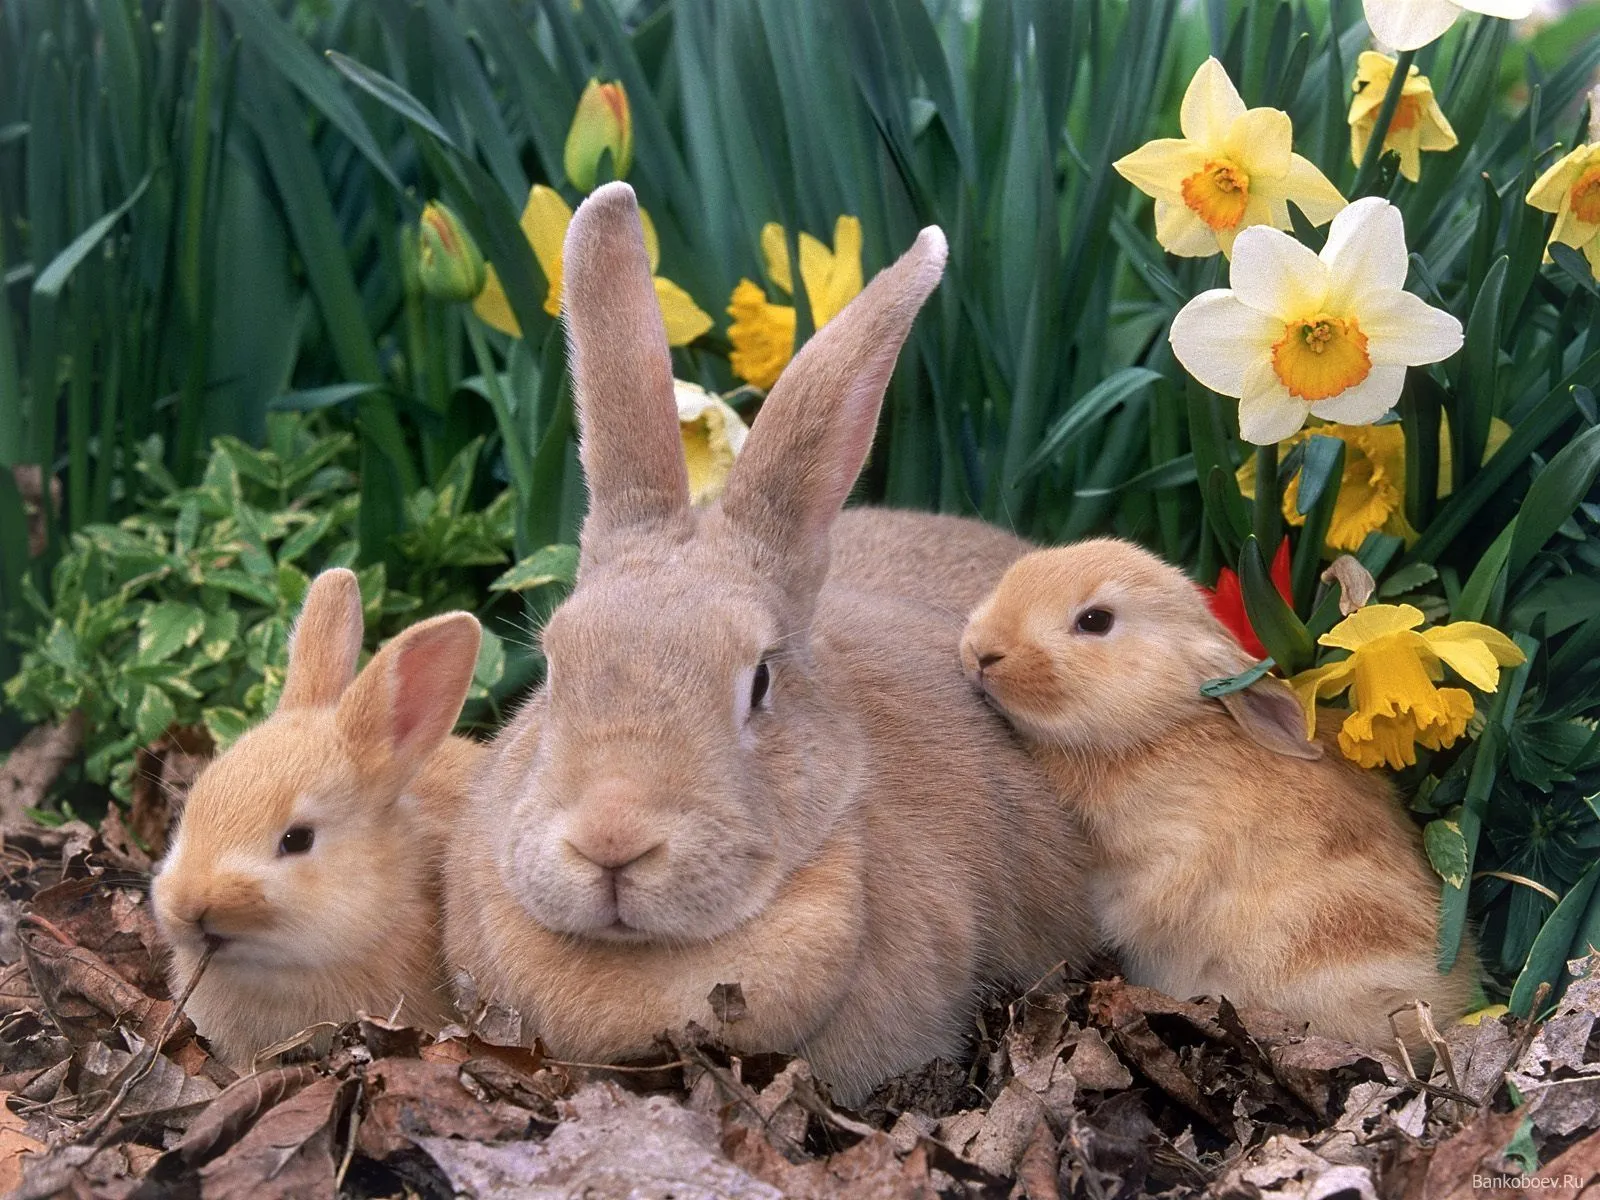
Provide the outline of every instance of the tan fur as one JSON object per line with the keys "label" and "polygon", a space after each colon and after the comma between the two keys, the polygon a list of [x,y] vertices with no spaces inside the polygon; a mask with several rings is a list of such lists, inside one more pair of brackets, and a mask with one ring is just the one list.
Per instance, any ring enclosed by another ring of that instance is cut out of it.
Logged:
{"label": "tan fur", "polygon": [[[463,700],[477,651],[478,624],[459,612],[423,621],[395,638],[350,682],[361,639],[359,597],[349,571],[329,571],[315,580],[294,636],[284,704],[207,768],[190,793],[175,841],[152,886],[155,916],[172,953],[169,975],[174,992],[185,986],[211,937],[227,939],[215,953],[186,1010],[222,1060],[243,1068],[264,1048],[320,1022],[348,1020],[361,1010],[435,1028],[449,1017],[441,991],[438,864],[444,841],[485,753],[475,742],[446,736]],[[313,829],[313,847],[305,854],[279,855],[278,843],[291,824]],[[324,669],[335,679],[309,677]]]}
{"label": "tan fur", "polygon": [[[1034,763],[959,677],[954,658],[964,610],[1025,547],[1011,536],[970,521],[895,513],[836,514],[870,446],[883,389],[919,303],[939,278],[943,240],[932,230],[806,346],[771,393],[719,504],[693,511],[656,455],[679,457],[666,356],[601,352],[606,337],[653,343],[664,335],[643,256],[612,246],[639,233],[630,191],[609,184],[582,205],[567,235],[568,322],[592,497],[577,588],[544,629],[548,683],[497,740],[495,759],[452,847],[446,892],[446,949],[490,994],[521,1010],[556,1056],[594,1061],[646,1050],[659,1033],[690,1021],[718,1028],[709,996],[717,983],[740,983],[750,1013],[721,1031],[738,1047],[803,1051],[847,1099],[859,1099],[885,1075],[958,1050],[983,985],[1032,981],[1062,960],[1082,962],[1090,930],[1080,891],[1081,838]],[[758,662],[771,670],[769,699],[748,707]]]}
{"label": "tan fur", "polygon": [[[961,642],[962,665],[995,706],[1030,736],[1061,797],[1080,815],[1095,855],[1091,892],[1101,925],[1130,979],[1180,997],[1224,994],[1238,1005],[1273,1009],[1306,1021],[1316,1031],[1375,1046],[1393,1045],[1388,1014],[1425,998],[1441,1026],[1465,1012],[1479,968],[1470,942],[1446,977],[1434,969],[1439,884],[1422,853],[1419,836],[1383,777],[1345,760],[1330,734],[1315,762],[1272,753],[1249,738],[1224,707],[1197,694],[1204,680],[1241,670],[1249,662],[1180,571],[1138,547],[1108,539],[1034,553],[1018,562],[974,614]],[[1114,613],[1112,631],[1098,637],[1075,629],[1079,614],[1095,606]],[[1414,1020],[1402,1020],[1412,1049],[1420,1048]]]}

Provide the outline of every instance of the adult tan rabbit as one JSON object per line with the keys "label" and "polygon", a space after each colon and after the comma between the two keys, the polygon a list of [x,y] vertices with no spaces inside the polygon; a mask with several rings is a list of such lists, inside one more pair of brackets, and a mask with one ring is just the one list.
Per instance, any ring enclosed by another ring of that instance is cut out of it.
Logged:
{"label": "adult tan rabbit", "polygon": [[315,578],[292,634],[286,684],[276,711],[206,768],[189,795],[173,845],[153,883],[154,913],[172,952],[170,979],[175,992],[185,985],[209,944],[215,952],[186,1010],[222,1060],[243,1068],[264,1048],[320,1022],[348,1020],[361,1010],[435,1028],[447,1019],[439,953],[439,859],[441,846],[486,751],[468,739],[449,737],[470,682],[481,635],[470,613],[450,613],[415,624],[386,644],[357,676],[363,618],[355,575],[337,568]]}
{"label": "adult tan rabbit", "polygon": [[1208,611],[1196,587],[1177,569],[1135,545],[1105,538],[1030,554],[1011,567],[992,596],[976,609],[962,640],[961,659],[972,681],[1035,743],[1065,802],[1080,815],[1095,856],[1090,893],[1103,929],[1131,980],[1182,997],[1210,994],[1306,1020],[1315,1031],[1374,1046],[1393,1046],[1392,1011],[1410,1048],[1428,1057],[1415,1021],[1414,1000],[1428,1000],[1439,1025],[1462,1016],[1473,993],[1478,966],[1469,940],[1448,976],[1434,968],[1439,884],[1422,851],[1419,836],[1384,777],[1345,760],[1332,734],[1310,743],[1301,706],[1286,686],[1271,676],[1219,703],[1198,693],[1205,680],[1241,672],[1252,661]]}
{"label": "adult tan rabbit", "polygon": [[[885,386],[915,314],[942,274],[946,243],[933,228],[805,346],[769,396],[718,504],[691,510],[673,402],[671,366],[630,188],[612,183],[585,200],[569,227],[564,256],[566,318],[590,500],[576,588],[543,630],[548,683],[502,735],[485,786],[453,847],[447,886],[447,951],[492,996],[521,1010],[556,1056],[594,1061],[647,1050],[658,1033],[693,1019],[744,1047],[804,1052],[845,1100],[858,1100],[887,1075],[959,1050],[984,985],[1030,983],[1063,960],[1081,963],[1092,941],[1081,893],[1082,839],[1028,755],[963,680],[954,659],[963,614],[1024,545],[979,523],[893,513],[836,518],[869,450]],[[714,987],[740,983],[747,1013],[723,1024],[710,1000]]]}

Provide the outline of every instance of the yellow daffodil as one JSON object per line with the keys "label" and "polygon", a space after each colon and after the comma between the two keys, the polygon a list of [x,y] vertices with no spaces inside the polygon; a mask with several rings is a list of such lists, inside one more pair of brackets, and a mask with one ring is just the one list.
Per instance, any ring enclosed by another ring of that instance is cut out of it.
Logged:
{"label": "yellow daffodil", "polygon": [[1500,667],[1520,665],[1526,657],[1510,639],[1490,626],[1465,621],[1420,631],[1425,615],[1414,606],[1377,604],[1359,609],[1319,639],[1320,644],[1350,651],[1348,658],[1298,674],[1290,682],[1306,712],[1308,737],[1314,732],[1317,702],[1351,689],[1351,711],[1342,724],[1338,743],[1346,756],[1364,767],[1402,767],[1416,763],[1416,744],[1438,750],[1453,744],[1464,732],[1476,706],[1465,689],[1435,686],[1444,676],[1446,665],[1473,687],[1490,694],[1500,686]]}
{"label": "yellow daffodil", "polygon": [[1400,396],[1407,366],[1436,362],[1458,351],[1463,341],[1462,327],[1457,319],[1402,290],[1409,265],[1400,211],[1381,198],[1369,196],[1349,206],[1335,217],[1320,256],[1279,230],[1257,226],[1238,235],[1230,273],[1231,288],[1209,290],[1191,300],[1174,318],[1169,336],[1176,357],[1199,382],[1217,392],[1239,398],[1240,435],[1259,446],[1287,439],[1301,428],[1309,415],[1344,424],[1370,424],[1389,410]]}
{"label": "yellow daffodil", "polygon": [[[1280,455],[1315,435],[1335,437],[1346,443],[1346,456],[1338,494],[1326,536],[1325,549],[1329,555],[1357,551],[1370,533],[1377,532],[1402,538],[1409,545],[1419,538],[1403,513],[1406,491],[1404,430],[1400,424],[1355,426],[1316,422],[1279,443]],[[1441,498],[1451,494],[1452,466],[1448,418],[1440,414],[1440,468],[1436,494]],[[1297,511],[1301,473],[1296,471],[1285,489],[1282,508],[1289,525],[1303,526],[1307,518]],[[1508,439],[1512,427],[1499,418],[1493,418],[1483,461],[1487,461]],[[1254,456],[1247,457],[1237,472],[1241,493],[1253,500],[1256,480]]]}
{"label": "yellow daffodil", "polygon": [[689,477],[691,502],[697,505],[710,503],[721,494],[736,456],[742,450],[748,429],[742,417],[718,396],[690,382],[674,379],[674,385],[682,440]]}
{"label": "yellow daffodil", "polygon": [[1265,224],[1282,230],[1291,228],[1288,204],[1291,200],[1315,226],[1325,224],[1347,204],[1333,184],[1308,160],[1292,152],[1293,128],[1288,114],[1273,108],[1248,109],[1219,61],[1211,57],[1197,70],[1182,99],[1179,124],[1184,137],[1153,140],[1113,164],[1116,170],[1155,201],[1155,232],[1160,245],[1175,255],[1193,257],[1232,252],[1234,238],[1245,228]]}
{"label": "yellow daffodil", "polygon": [[1429,44],[1444,34],[1465,11],[1514,20],[1526,18],[1532,12],[1533,0],[1364,0],[1365,17],[1374,38],[1383,44],[1397,50],[1413,50]]}
{"label": "yellow daffodil", "polygon": [[612,160],[612,178],[625,178],[631,164],[633,137],[630,105],[621,83],[604,83],[591,79],[581,96],[564,146],[563,165],[569,181],[581,191],[590,192],[596,187],[598,167],[603,156],[608,152]]}
{"label": "yellow daffodil", "polygon": [[[1420,177],[1421,151],[1448,151],[1458,144],[1457,136],[1434,97],[1431,81],[1411,65],[1384,141],[1384,148],[1400,155],[1400,172],[1408,181],[1417,182]],[[1365,51],[1359,56],[1353,89],[1356,93],[1349,111],[1352,160],[1360,166],[1373,133],[1377,117],[1397,64],[1395,59],[1373,51]]]}
{"label": "yellow daffodil", "polygon": [[[736,375],[757,387],[770,390],[792,355],[796,323],[794,307],[770,303],[763,288],[748,279],[742,279],[733,292],[727,312],[734,318],[728,332],[733,347],[729,361]],[[805,232],[798,234],[800,269],[815,328],[821,329],[862,290],[861,226],[857,217],[840,216],[835,225],[833,250]],[[793,277],[783,228],[775,222],[764,225],[760,238],[768,279],[785,294],[794,295]]]}
{"label": "yellow daffodil", "polygon": [[[1527,202],[1538,209],[1557,214],[1549,241],[1571,246],[1586,254],[1592,272],[1600,278],[1600,136],[1595,141],[1578,147],[1551,166],[1534,184],[1527,196]],[[1591,97],[1592,110],[1600,115],[1600,94]],[[1545,261],[1550,261],[1547,249]]]}
{"label": "yellow daffodil", "polygon": [[[560,315],[563,242],[573,213],[558,193],[543,184],[533,186],[519,223],[549,284],[544,308],[553,318]],[[710,329],[713,321],[680,286],[654,274],[659,265],[659,245],[653,224],[641,208],[640,213],[651,271],[670,346],[686,345]],[[514,337],[523,335],[493,266],[488,265],[486,284],[474,303],[474,312],[491,326]]]}

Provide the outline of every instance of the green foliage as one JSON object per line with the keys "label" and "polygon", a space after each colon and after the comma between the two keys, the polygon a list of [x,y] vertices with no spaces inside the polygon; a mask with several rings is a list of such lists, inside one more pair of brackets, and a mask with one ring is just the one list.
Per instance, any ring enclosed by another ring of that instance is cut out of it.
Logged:
{"label": "green foliage", "polygon": [[[28,582],[23,586],[42,620],[25,643],[20,671],[5,684],[5,697],[29,721],[58,720],[77,708],[87,716],[86,775],[126,799],[135,750],[160,738],[171,726],[201,724],[222,747],[271,710],[283,685],[288,632],[314,573],[330,566],[355,566],[358,505],[353,437],[344,433],[315,435],[299,415],[270,419],[268,445],[257,450],[233,438],[219,438],[198,484],[180,487],[161,464],[161,448],[155,440],[143,447],[138,468],[148,489],[139,511],[116,525],[90,525],[76,531],[54,569],[49,603]],[[458,568],[504,564],[510,544],[509,493],[503,492],[483,510],[469,508],[473,464],[481,445],[474,441],[453,461],[439,490],[424,489],[410,500],[418,518],[401,551],[407,577],[422,584],[421,596],[390,586],[383,562],[357,569],[367,626],[374,639],[417,617],[455,605],[472,592]],[[474,691],[485,697],[501,682],[505,654],[497,636],[487,636]]]}

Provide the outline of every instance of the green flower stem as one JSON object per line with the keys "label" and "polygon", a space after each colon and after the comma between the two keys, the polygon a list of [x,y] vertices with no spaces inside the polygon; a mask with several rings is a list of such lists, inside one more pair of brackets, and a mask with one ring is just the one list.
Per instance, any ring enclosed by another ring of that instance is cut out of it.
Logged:
{"label": "green flower stem", "polygon": [[1256,447],[1256,474],[1253,519],[1253,531],[1261,547],[1263,556],[1270,562],[1283,535],[1282,497],[1278,479],[1279,456],[1277,443]]}
{"label": "green flower stem", "polygon": [[1374,177],[1387,134],[1398,106],[1416,50],[1399,51],[1394,71],[1377,116],[1373,130],[1351,192],[1352,198],[1362,197]]}
{"label": "green flower stem", "polygon": [[532,462],[501,385],[500,379],[476,318],[466,314],[463,318],[471,347],[489,394],[490,404],[503,440],[508,471],[519,501],[525,502],[531,491],[533,477]]}

